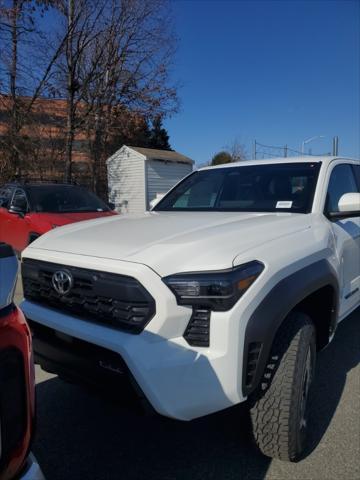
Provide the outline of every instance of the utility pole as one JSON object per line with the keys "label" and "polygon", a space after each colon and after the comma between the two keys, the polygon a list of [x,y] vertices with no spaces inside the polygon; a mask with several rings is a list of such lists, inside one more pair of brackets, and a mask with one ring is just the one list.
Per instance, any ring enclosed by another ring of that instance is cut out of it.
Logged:
{"label": "utility pole", "polygon": [[256,161],[257,149],[256,144],[257,146],[256,140],[254,140],[253,149],[253,159],[255,159]]}
{"label": "utility pole", "polygon": [[333,137],[333,147],[332,152],[333,156],[338,156],[339,139],[338,136],[334,136],[336,137]]}

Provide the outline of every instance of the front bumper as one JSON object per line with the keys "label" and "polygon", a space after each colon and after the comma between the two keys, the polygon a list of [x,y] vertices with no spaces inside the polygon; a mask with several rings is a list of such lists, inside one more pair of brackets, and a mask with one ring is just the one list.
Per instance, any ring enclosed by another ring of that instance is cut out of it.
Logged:
{"label": "front bumper", "polygon": [[[53,330],[102,348],[119,356],[147,400],[156,411],[162,415],[182,420],[189,420],[221,410],[245,400],[242,394],[241,382],[242,354],[239,350],[239,315],[238,311],[222,312],[213,312],[211,316],[210,347],[191,347],[186,341],[183,336],[191,316],[192,308],[178,306],[175,297],[157,274],[147,266],[134,263],[64,254],[51,253],[38,251],[34,252],[36,259],[126,275],[136,278],[154,298],[156,303],[156,314],[141,334],[135,335],[81,319],[26,300],[22,303],[21,307],[29,321],[38,323]],[[35,353],[41,363],[54,359],[54,353],[47,354],[48,359],[39,359],[42,352],[37,352],[35,331]],[[63,358],[59,363],[64,366]]]}
{"label": "front bumper", "polygon": [[[202,354],[198,349],[191,349],[182,337],[169,340],[160,338],[146,331],[139,335],[133,335],[121,332],[114,332],[110,329],[95,325],[90,325],[86,322],[24,301],[22,307],[31,325],[35,322],[51,328],[61,338],[61,334],[84,341],[89,345],[96,345],[100,347],[91,358],[92,365],[79,348],[76,353],[46,342],[35,332],[33,340],[35,359],[47,369],[67,376],[67,373],[88,379],[87,373],[90,369],[96,374],[103,368],[103,377],[108,376],[106,370],[114,370],[118,375],[119,383],[123,380],[122,373],[131,378],[154,409],[162,415],[182,420],[189,420],[224,409],[245,400],[238,395],[234,373],[229,366],[227,356],[206,348]],[[118,353],[118,361],[110,357],[111,353]],[[80,368],[76,369],[71,368],[76,364]],[[65,343],[69,340],[64,338]]]}

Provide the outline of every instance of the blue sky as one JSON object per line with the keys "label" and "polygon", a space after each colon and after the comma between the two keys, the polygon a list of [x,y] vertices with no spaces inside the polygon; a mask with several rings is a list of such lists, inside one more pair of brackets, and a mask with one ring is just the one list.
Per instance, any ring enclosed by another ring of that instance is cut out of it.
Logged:
{"label": "blue sky", "polygon": [[253,140],[272,145],[288,145],[298,150],[303,140],[316,135],[326,136],[308,144],[314,154],[331,151],[331,138],[337,134],[340,139],[340,154],[360,158],[360,2],[351,0],[259,1],[241,1],[173,0],[172,4],[179,41],[179,46],[173,70],[173,77],[183,85],[180,89],[181,111],[165,122],[173,148],[192,157],[199,164],[206,162],[218,151],[235,140],[244,144],[250,157]]}

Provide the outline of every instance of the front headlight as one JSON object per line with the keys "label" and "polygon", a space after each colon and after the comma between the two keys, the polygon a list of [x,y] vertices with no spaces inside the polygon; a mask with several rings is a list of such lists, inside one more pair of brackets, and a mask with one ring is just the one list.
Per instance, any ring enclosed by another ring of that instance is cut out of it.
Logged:
{"label": "front headlight", "polygon": [[257,261],[253,261],[228,270],[210,272],[190,273],[176,274],[163,278],[163,280],[176,296],[178,305],[201,306],[216,311],[225,311],[231,309],[239,299],[258,277],[264,268],[263,264]]}

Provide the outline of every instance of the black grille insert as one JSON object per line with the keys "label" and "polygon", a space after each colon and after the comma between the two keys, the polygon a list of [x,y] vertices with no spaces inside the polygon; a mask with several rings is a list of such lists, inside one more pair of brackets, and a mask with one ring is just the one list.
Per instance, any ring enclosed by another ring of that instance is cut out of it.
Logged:
{"label": "black grille insert", "polygon": [[[78,317],[117,329],[127,331],[131,333],[140,333],[155,314],[155,301],[145,288],[134,278],[117,274],[27,259],[24,259],[22,266],[22,277],[24,293],[24,297],[29,300]],[[56,271],[65,271],[71,274],[73,281],[72,289],[65,295],[61,295],[53,288],[52,277]]]}
{"label": "black grille insert", "polygon": [[210,339],[210,320],[211,312],[207,309],[194,308],[193,313],[184,334],[184,337],[189,344],[193,346],[209,347]]}

